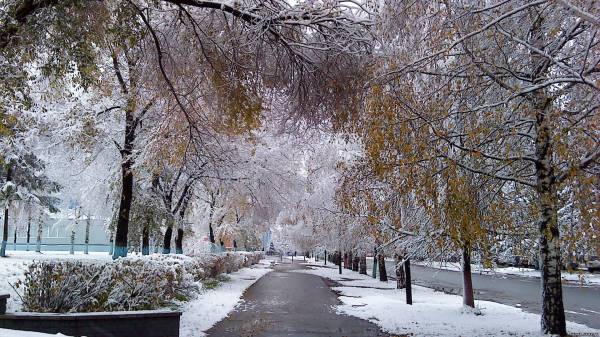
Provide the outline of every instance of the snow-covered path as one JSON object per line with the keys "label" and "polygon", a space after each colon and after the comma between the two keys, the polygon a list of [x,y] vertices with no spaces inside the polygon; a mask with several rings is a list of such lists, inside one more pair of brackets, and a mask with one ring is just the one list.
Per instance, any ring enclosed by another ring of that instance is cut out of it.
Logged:
{"label": "snow-covered path", "polygon": [[340,304],[335,293],[331,290],[324,279],[312,275],[297,273],[292,271],[303,267],[298,263],[286,260],[275,266],[275,270],[262,278],[244,294],[243,303],[225,319],[206,332],[209,336],[222,337],[237,337],[241,336],[264,337],[278,337],[282,336],[303,337],[327,337],[334,336],[357,337],[380,337],[389,335],[381,332],[377,326],[365,320],[337,313],[335,307]]}
{"label": "snow-covered path", "polygon": [[195,299],[187,303],[181,308],[182,312],[180,327],[180,337],[197,337],[205,335],[205,331],[228,315],[242,300],[240,299],[247,288],[249,287],[262,277],[271,271],[271,263],[266,259],[253,266],[228,274],[229,281],[221,283],[218,287],[214,289],[206,290]]}

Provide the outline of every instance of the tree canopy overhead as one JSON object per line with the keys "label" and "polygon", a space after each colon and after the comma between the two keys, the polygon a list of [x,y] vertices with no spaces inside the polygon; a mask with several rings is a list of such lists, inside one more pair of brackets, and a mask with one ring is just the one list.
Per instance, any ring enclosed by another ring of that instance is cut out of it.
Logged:
{"label": "tree canopy overhead", "polygon": [[91,186],[72,188],[86,209],[101,209],[112,217],[108,230],[115,243],[114,258],[126,255],[132,246],[148,252],[151,243],[169,253],[174,232],[177,252],[183,251],[183,238],[194,234],[190,219],[202,219],[213,245],[222,240],[255,245],[259,232],[271,227],[288,248],[337,250],[337,260],[375,251],[380,261],[393,254],[396,258],[461,259],[463,266],[465,305],[475,306],[469,267],[472,258],[492,267],[501,255],[520,254],[538,262],[542,271],[542,332],[566,334],[560,268],[583,254],[599,253],[600,117],[600,7],[596,1],[577,0],[419,1],[322,1],[70,0],[4,0],[0,5],[0,133],[3,148],[1,176],[30,189],[58,194],[58,185],[40,172],[62,161],[72,161],[82,181],[74,182],[53,172],[60,182]]}

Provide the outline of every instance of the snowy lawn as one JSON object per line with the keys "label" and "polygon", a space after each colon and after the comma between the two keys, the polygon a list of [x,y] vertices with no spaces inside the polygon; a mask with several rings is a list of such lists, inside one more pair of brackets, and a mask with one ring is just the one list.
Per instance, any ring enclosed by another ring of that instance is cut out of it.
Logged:
{"label": "snowy lawn", "polygon": [[[500,267],[492,269],[483,267],[477,264],[472,264],[472,272],[475,273],[494,275],[500,274],[539,278],[541,277],[540,271],[530,268],[506,267]],[[594,274],[581,270],[580,270],[569,273],[563,270],[561,274],[563,281],[565,281],[578,284],[582,286],[595,286],[600,285],[600,274]],[[413,262],[416,264],[441,269],[457,271],[461,270],[460,263],[442,262]]]}
{"label": "snowy lawn", "polygon": [[23,279],[24,273],[27,268],[27,265],[33,261],[49,260],[56,261],[75,259],[85,261],[111,261],[110,254],[103,252],[92,252],[88,255],[78,252],[71,256],[68,252],[53,252],[49,251],[38,253],[31,251],[7,251],[8,258],[0,258],[0,293],[9,293],[11,297],[8,301],[7,306],[7,311],[18,311],[20,308],[20,300],[18,300],[18,296],[12,288],[10,284],[15,284],[18,279]]}
{"label": "snowy lawn", "polygon": [[214,289],[203,290],[197,298],[183,305],[181,309],[183,313],[181,318],[180,337],[190,337],[205,336],[204,332],[223,319],[240,303],[242,302],[241,298],[245,290],[266,274],[271,271],[271,260],[263,259],[260,263],[227,275],[229,280],[220,284]]}
{"label": "snowy lawn", "polygon": [[[413,334],[417,336],[457,336],[466,337],[510,335],[523,336],[540,336],[540,315],[525,312],[518,308],[487,301],[476,301],[477,309],[463,308],[462,297],[435,291],[429,288],[413,285],[413,306],[405,304],[405,291],[395,289],[395,282],[384,283],[370,277],[346,270],[339,276],[337,268],[311,265],[307,264],[310,269],[297,271],[321,276],[338,282],[341,286],[332,288],[339,293],[342,304],[336,307],[337,312],[354,316],[371,321],[389,333],[398,334]],[[570,332],[587,333],[600,333],[600,331],[579,324],[568,322],[567,327]]]}

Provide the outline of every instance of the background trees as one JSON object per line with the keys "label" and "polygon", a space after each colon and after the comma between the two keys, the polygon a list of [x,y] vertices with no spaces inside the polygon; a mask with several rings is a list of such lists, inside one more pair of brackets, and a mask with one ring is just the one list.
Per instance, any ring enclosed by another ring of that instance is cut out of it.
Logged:
{"label": "background trees", "polygon": [[[567,10],[562,3],[513,1],[482,7],[467,4],[418,2],[408,6],[401,2],[393,4],[396,16],[385,25],[387,32],[381,36],[391,38],[390,55],[381,73],[387,86],[382,88],[394,106],[392,114],[397,114],[398,128],[420,130],[421,144],[428,152],[411,150],[418,161],[442,158],[445,163],[437,169],[459,168],[462,175],[471,174],[496,180],[491,184],[501,193],[531,188],[528,205],[537,219],[542,274],[543,304],[542,330],[547,333],[565,334],[560,281],[561,251],[558,211],[561,207],[560,191],[576,181],[578,176],[592,177],[599,155],[596,131],[598,101],[597,72],[598,58],[590,55],[598,54],[597,26]],[[401,158],[401,164],[419,164]],[[424,46],[419,52],[413,49],[414,44]]]}
{"label": "background trees", "polygon": [[[369,47],[369,41],[361,34],[371,23],[364,9],[339,3],[316,3],[310,6],[292,6],[285,1],[259,2],[244,2],[235,7],[217,2],[150,2],[140,1],[91,3],[84,1],[15,1],[4,3],[0,28],[2,60],[9,63],[28,62],[33,67],[40,67],[58,83],[66,83],[86,90],[90,88],[114,100],[114,104],[98,113],[124,112],[124,135],[122,141],[115,142],[121,155],[121,187],[114,256],[126,256],[129,217],[133,196],[136,134],[146,113],[157,108],[184,116],[188,132],[199,152],[203,152],[203,144],[211,135],[206,126],[225,132],[239,132],[254,128],[265,99],[275,91],[285,92],[289,99],[302,98],[294,112],[308,107],[315,92],[304,85],[324,85],[322,76],[313,76],[316,70],[324,71],[332,79],[330,56],[338,55],[340,62],[350,62],[355,54]],[[28,83],[24,79],[28,71],[9,66],[11,78],[21,78],[19,83],[2,82],[21,91],[2,97],[13,100],[9,104],[27,104],[29,93]],[[83,32],[80,22],[88,22],[94,28]],[[310,105],[324,107],[325,100],[317,99]],[[47,32],[53,32],[53,38],[48,40]],[[59,17],[69,17],[65,23]],[[226,114],[214,114],[215,109]]]}
{"label": "background trees", "polygon": [[[465,305],[473,305],[469,268],[472,257],[491,266],[501,251],[526,251],[541,264],[544,299],[542,330],[548,333],[565,334],[560,277],[562,265],[584,251],[598,250],[598,158],[599,63],[598,6],[586,1],[495,1],[484,5],[468,2],[392,1],[381,3],[351,1],[301,2],[293,5],[285,1],[241,1],[234,5],[213,1],[46,1],[8,0],[0,4],[0,134],[6,147],[19,154],[4,159],[5,199],[10,200],[19,167],[30,167],[36,174],[23,173],[21,186],[41,179],[42,161],[66,148],[69,154],[51,162],[47,182],[26,189],[54,193],[65,161],[80,169],[77,198],[89,214],[95,208],[115,214],[116,258],[127,254],[130,238],[147,253],[150,238],[164,231],[163,252],[170,252],[172,230],[177,227],[176,252],[183,251],[183,235],[191,217],[207,223],[212,244],[226,238],[253,245],[259,232],[274,225],[291,248],[332,250],[360,256],[376,247],[381,254],[429,258],[463,259]],[[21,129],[34,129],[32,115],[44,119],[39,140],[45,150],[20,150]],[[102,168],[101,174],[90,174],[91,168]],[[301,137],[309,129],[315,133]]]}

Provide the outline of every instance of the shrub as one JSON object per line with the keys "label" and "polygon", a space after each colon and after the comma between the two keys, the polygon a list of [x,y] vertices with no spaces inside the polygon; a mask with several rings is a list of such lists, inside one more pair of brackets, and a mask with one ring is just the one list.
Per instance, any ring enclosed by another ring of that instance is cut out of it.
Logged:
{"label": "shrub", "polygon": [[140,257],[128,257],[109,262],[96,262],[84,263],[77,261],[54,262],[50,261],[34,262],[30,264],[25,274],[25,280],[17,282],[17,288],[24,288],[22,297],[24,310],[36,312],[78,312],[143,310],[174,306],[193,297],[200,288],[200,282],[204,283],[204,288],[209,289],[225,279],[221,274],[229,273],[256,263],[263,258],[262,252],[247,253],[205,254],[190,257],[181,255],[155,255]]}
{"label": "shrub", "polygon": [[25,290],[22,297],[24,310],[39,312],[55,312],[100,311],[110,292],[110,283],[106,282],[107,272],[103,266],[95,264],[84,264],[80,262],[32,262],[25,273],[25,280],[17,282],[16,287],[24,287]]}

